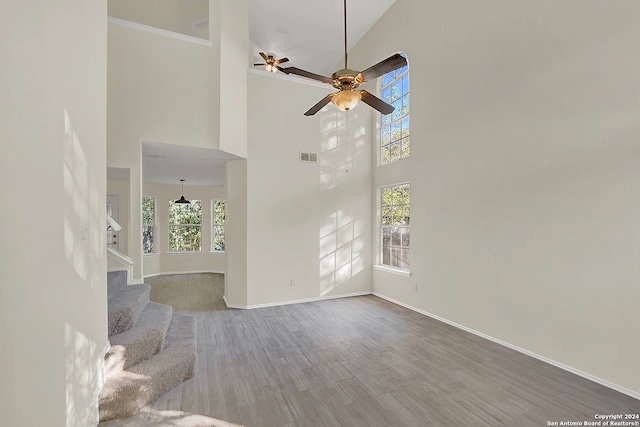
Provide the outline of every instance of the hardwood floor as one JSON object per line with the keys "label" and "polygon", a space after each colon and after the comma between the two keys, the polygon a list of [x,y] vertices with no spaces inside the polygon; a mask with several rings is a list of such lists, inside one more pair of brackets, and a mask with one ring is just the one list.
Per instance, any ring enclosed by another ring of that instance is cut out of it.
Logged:
{"label": "hardwood floor", "polygon": [[223,276],[213,274],[195,275],[162,276],[146,280],[152,285],[151,300],[174,305],[174,310],[194,314],[198,320],[198,355],[196,376],[172,390],[137,415],[127,419],[102,422],[99,427],[122,426],[269,426],[367,426],[546,426],[555,421],[597,421],[595,414],[640,414],[640,401],[420,314],[373,296],[356,297],[252,310],[229,310],[222,301]]}

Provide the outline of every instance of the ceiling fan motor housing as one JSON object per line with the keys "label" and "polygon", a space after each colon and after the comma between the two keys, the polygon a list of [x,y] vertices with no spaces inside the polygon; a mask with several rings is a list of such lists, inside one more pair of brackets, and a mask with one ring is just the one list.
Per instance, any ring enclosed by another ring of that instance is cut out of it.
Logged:
{"label": "ceiling fan motor housing", "polygon": [[341,69],[332,74],[332,78],[333,80],[332,84],[336,89],[343,90],[350,90],[354,89],[364,82],[360,77],[362,76],[359,71],[348,69]]}

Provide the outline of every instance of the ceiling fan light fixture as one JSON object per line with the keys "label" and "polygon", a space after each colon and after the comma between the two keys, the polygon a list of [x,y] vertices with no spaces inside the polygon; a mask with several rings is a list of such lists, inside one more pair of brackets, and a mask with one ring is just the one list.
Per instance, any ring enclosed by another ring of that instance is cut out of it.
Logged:
{"label": "ceiling fan light fixture", "polygon": [[276,73],[278,71],[277,67],[273,64],[271,64],[267,63],[265,67],[267,72]]}
{"label": "ceiling fan light fixture", "polygon": [[344,90],[334,94],[331,99],[331,101],[336,107],[342,111],[348,111],[355,107],[361,99],[362,97],[360,92],[352,90]]}

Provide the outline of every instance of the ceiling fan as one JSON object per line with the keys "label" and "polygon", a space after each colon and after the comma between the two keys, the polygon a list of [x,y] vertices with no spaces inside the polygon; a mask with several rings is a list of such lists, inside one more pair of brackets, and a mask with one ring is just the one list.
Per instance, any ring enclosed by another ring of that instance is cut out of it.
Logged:
{"label": "ceiling fan", "polygon": [[273,55],[267,55],[263,52],[258,52],[265,61],[265,63],[255,63],[254,66],[264,66],[267,71],[274,73],[279,70],[284,71],[279,65],[290,60],[287,58],[275,59]]}
{"label": "ceiling fan", "polygon": [[287,74],[293,74],[312,79],[331,85],[339,91],[328,95],[303,114],[307,117],[315,114],[330,102],[343,111],[349,111],[361,100],[386,116],[394,111],[394,107],[390,105],[366,90],[354,90],[363,83],[371,80],[407,65],[406,58],[399,54],[395,54],[388,58],[360,72],[348,69],[347,60],[347,23],[346,0],[344,0],[344,40],[345,62],[344,68],[333,73],[331,77],[323,76],[294,67],[279,69]]}

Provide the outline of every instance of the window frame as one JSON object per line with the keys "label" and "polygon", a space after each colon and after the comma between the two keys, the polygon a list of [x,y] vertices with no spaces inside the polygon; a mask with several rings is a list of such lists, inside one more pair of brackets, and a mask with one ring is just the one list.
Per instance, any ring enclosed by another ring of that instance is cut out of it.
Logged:
{"label": "window frame", "polygon": [[[172,211],[171,207],[176,204],[173,200],[169,200],[168,209],[168,215],[167,220],[168,224],[167,233],[167,241],[168,253],[172,254],[187,253],[193,253],[202,252],[202,225],[203,215],[202,200],[198,199],[191,199],[189,207],[195,202],[200,202],[200,208],[199,212],[200,218],[200,223],[197,224],[193,223],[186,224],[188,223],[171,224],[172,215]],[[176,227],[199,227],[200,238],[199,241],[199,249],[189,249],[173,250],[172,245],[171,230]]]}
{"label": "window frame", "polygon": [[[396,271],[402,274],[409,274],[411,265],[411,248],[410,235],[411,223],[410,219],[411,201],[411,184],[408,180],[400,183],[381,186],[378,189],[378,206],[379,222],[378,226],[379,250],[378,254],[379,258],[378,267],[383,270],[392,271]],[[386,189],[393,191],[394,188],[407,186],[408,192],[408,203],[406,200],[406,190],[402,189],[402,202],[399,206],[393,203],[393,194],[392,196],[391,205],[388,206],[390,210],[391,219],[389,224],[385,224],[384,201],[384,193]],[[385,264],[385,247],[389,248],[390,257],[394,249],[407,251],[407,259],[402,260],[407,264],[406,267],[391,263]],[[394,207],[402,210],[401,218],[404,223],[396,224],[393,211]],[[393,228],[405,230],[400,232],[399,236],[400,242],[397,246],[393,244]],[[385,229],[390,229],[389,240],[389,245],[385,245]],[[404,236],[407,236],[407,244],[403,246]]]}
{"label": "window frame", "polygon": [[[157,220],[156,198],[154,197],[143,196],[142,205],[142,239],[143,255],[152,255],[157,253],[156,248],[156,243],[155,239],[156,231],[156,218]],[[145,209],[145,199],[149,199],[152,200],[151,224],[145,224],[145,213],[150,212]],[[151,243],[151,251],[147,251],[145,244],[144,232],[146,227],[151,227],[151,233],[150,237]]]}
{"label": "window frame", "polygon": [[[380,98],[384,101],[392,105],[399,101],[399,104],[402,109],[406,109],[406,113],[401,113],[398,117],[393,118],[399,111],[397,105],[393,113],[386,115],[379,114],[378,145],[378,166],[382,166],[394,163],[400,160],[409,158],[411,153],[410,118],[410,68],[408,62],[406,68],[400,75],[395,76],[397,70],[384,74],[380,80],[378,91]],[[399,82],[403,92],[395,99],[385,99],[384,92],[388,89],[390,90]],[[392,146],[398,143],[398,155],[385,162],[385,149],[386,147],[391,157]],[[392,131],[397,123],[400,134],[398,139],[393,139]],[[389,84],[384,85],[385,77],[392,73],[394,74],[393,80]],[[389,142],[385,144],[385,128],[389,129]],[[401,53],[404,57],[408,59],[406,54]],[[406,120],[406,131],[404,126]]]}
{"label": "window frame", "polygon": [[[211,201],[211,252],[220,253],[225,253],[226,239],[226,202],[224,198],[216,198]],[[221,201],[223,205],[223,217],[221,223],[217,223],[216,216],[216,203]],[[222,229],[222,249],[216,249],[215,239],[217,235],[216,232],[216,228]]]}

